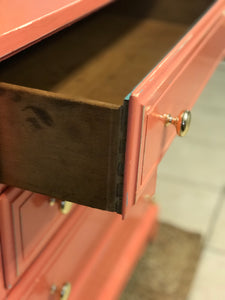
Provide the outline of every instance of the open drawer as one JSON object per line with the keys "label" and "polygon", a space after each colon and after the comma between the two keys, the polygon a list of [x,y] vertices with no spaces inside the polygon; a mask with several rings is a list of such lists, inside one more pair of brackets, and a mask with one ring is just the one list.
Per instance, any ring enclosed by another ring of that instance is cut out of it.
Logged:
{"label": "open drawer", "polygon": [[[184,110],[190,110],[216,66],[225,54],[225,0],[207,1],[204,4],[182,2],[187,8],[173,1],[176,8],[176,17],[173,7],[167,8],[165,3],[158,1],[153,2],[145,1],[120,1],[9,59],[0,64],[0,80],[4,82],[0,86],[0,129],[1,167],[0,182],[85,205],[121,213],[134,204],[138,198],[151,196],[154,191],[157,165],[177,132],[173,126],[165,127],[169,114],[175,118]],[[204,13],[203,17],[188,31],[193,21]]]}

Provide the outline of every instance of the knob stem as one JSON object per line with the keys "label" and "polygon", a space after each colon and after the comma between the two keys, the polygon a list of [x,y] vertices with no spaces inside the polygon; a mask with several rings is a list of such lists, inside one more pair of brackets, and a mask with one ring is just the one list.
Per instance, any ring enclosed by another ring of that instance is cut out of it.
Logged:
{"label": "knob stem", "polygon": [[171,124],[173,124],[175,127],[178,135],[182,137],[186,135],[190,127],[191,119],[191,112],[188,110],[183,110],[178,117],[173,117],[169,114],[164,114],[163,117],[165,121],[165,125],[167,126]]}

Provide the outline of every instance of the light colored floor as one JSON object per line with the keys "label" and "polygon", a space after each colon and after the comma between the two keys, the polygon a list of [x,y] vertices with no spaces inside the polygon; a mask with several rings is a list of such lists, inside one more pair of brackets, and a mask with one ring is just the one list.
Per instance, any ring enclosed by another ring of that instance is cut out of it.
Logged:
{"label": "light colored floor", "polygon": [[160,219],[185,229],[201,233],[204,240],[204,249],[202,255],[190,294],[188,300],[225,300],[225,62],[222,62],[217,69],[192,111],[192,122],[190,130],[187,136],[183,138],[177,137],[166,154],[161,163],[158,172],[158,183],[156,195],[156,200],[160,208]]}

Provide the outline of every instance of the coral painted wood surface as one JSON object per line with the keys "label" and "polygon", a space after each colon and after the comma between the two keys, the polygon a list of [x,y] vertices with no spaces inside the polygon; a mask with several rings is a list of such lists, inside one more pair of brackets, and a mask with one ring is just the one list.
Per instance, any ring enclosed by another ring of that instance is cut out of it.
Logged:
{"label": "coral painted wood surface", "polygon": [[[130,211],[126,220],[122,220],[121,216],[117,214],[94,209],[82,206],[78,206],[62,227],[58,234],[54,236],[50,244],[42,253],[42,254],[24,275],[21,282],[9,293],[8,300],[16,300],[20,299],[29,300],[59,299],[60,291],[65,282],[71,282],[72,288],[70,299],[74,300],[105,299],[109,300],[116,299],[126,283],[127,278],[148,240],[154,236],[156,228],[157,206],[151,203],[144,201],[140,201],[137,206]],[[52,285],[55,285],[56,289],[50,294]]]}
{"label": "coral painted wood surface", "polygon": [[13,54],[23,48],[48,35],[49,35],[63,27],[67,26],[72,23],[91,12],[99,8],[112,0],[47,0],[49,1],[43,0],[14,0],[12,5],[12,1],[2,0],[0,4],[1,5],[0,14],[0,61],[5,58]]}
{"label": "coral painted wood surface", "polygon": [[183,110],[190,109],[194,104],[216,67],[223,58],[225,54],[225,43],[224,39],[225,33],[225,0],[220,0],[215,3],[193,28],[192,27],[180,41],[144,79],[133,91],[130,97],[129,103],[128,129],[126,158],[123,200],[124,208],[124,212],[133,205],[145,188],[149,185],[149,181],[156,170],[159,163],[175,136],[176,132],[173,126],[165,127],[162,121],[161,116],[168,113],[175,117]]}
{"label": "coral painted wood surface", "polygon": [[4,282],[3,273],[2,258],[1,247],[0,249],[0,299],[3,299],[5,297],[6,291],[4,288]]}

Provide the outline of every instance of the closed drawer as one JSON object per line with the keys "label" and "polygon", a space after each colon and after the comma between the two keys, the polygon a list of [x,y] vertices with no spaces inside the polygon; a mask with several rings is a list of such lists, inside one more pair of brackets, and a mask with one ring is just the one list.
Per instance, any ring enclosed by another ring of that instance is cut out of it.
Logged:
{"label": "closed drawer", "polygon": [[[0,71],[0,79],[11,84],[1,84],[0,89],[1,104],[0,111],[0,126],[2,133],[1,147],[2,169],[0,181],[26,189],[85,205],[120,213],[125,212],[147,189],[154,192],[154,187],[147,187],[153,180],[159,162],[175,135],[175,129],[171,126],[166,128],[161,116],[169,114],[175,117],[183,110],[190,109],[218,63],[224,55],[224,14],[225,0],[216,1],[195,26],[188,31],[190,24],[209,8],[209,4],[190,3],[190,11],[195,11],[194,15],[186,15],[186,10],[177,11],[178,18],[171,13],[163,14],[165,8],[159,0],[154,7],[144,0],[136,7],[125,1],[120,2],[79,23],[34,47],[2,63]],[[140,82],[129,96],[124,97]],[[153,70],[142,80],[149,70]]]}
{"label": "closed drawer", "polygon": [[72,288],[69,299],[77,300],[82,299],[116,299],[128,277],[132,267],[135,263],[143,249],[147,241],[154,236],[156,227],[156,220],[157,210],[156,206],[151,203],[143,202],[139,202],[136,209],[130,212],[126,220],[122,220],[120,215],[80,206],[78,206],[71,216],[41,255],[24,275],[20,279],[20,284],[16,285],[8,295],[9,300],[19,299],[23,300],[50,299],[59,300],[62,289],[66,283],[70,283]]}
{"label": "closed drawer", "polygon": [[62,225],[65,220],[68,216],[63,214],[60,209],[60,202],[56,202],[54,206],[50,205],[51,202],[49,197],[42,195],[16,189],[8,189],[2,194],[0,199],[1,217],[1,237],[3,253],[3,258],[7,287],[13,286],[13,284],[18,276],[20,276],[41,252],[45,247],[49,241]]}

